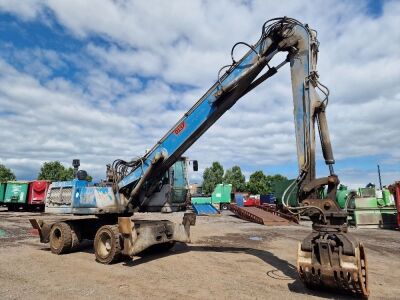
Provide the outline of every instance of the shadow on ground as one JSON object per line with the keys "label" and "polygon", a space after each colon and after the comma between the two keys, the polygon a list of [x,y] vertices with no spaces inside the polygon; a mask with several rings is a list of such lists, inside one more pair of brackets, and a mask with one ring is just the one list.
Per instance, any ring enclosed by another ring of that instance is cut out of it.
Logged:
{"label": "shadow on ground", "polygon": [[266,276],[268,280],[274,280],[291,281],[287,286],[290,291],[295,293],[319,297],[329,299],[355,299],[344,295],[337,296],[339,295],[329,292],[312,290],[307,289],[300,280],[297,273],[296,267],[287,261],[280,258],[268,251],[259,249],[240,247],[212,246],[201,246],[182,244],[179,243],[175,245],[172,250],[161,253],[151,249],[143,253],[138,257],[136,257],[132,260],[125,261],[122,265],[132,267],[169,256],[189,252],[212,252],[235,253],[243,253],[255,256],[273,267],[273,269],[266,272]]}
{"label": "shadow on ground", "polygon": [[[181,243],[177,243],[170,251],[160,251],[157,247],[147,249],[132,259],[128,259],[121,263],[126,267],[133,267],[150,262],[151,261],[164,258],[172,255],[176,255],[189,252],[211,252],[234,253],[241,253],[251,255],[256,257],[272,267],[273,268],[265,273],[266,280],[271,280],[288,281],[287,288],[294,293],[318,297],[328,299],[355,299],[349,296],[327,291],[311,290],[306,288],[300,280],[297,273],[296,267],[287,261],[280,258],[266,250],[244,247],[224,246],[190,245]],[[93,244],[92,241],[86,241],[80,246],[78,251],[87,253],[94,254]],[[46,251],[50,251],[49,247],[44,247],[39,250]]]}

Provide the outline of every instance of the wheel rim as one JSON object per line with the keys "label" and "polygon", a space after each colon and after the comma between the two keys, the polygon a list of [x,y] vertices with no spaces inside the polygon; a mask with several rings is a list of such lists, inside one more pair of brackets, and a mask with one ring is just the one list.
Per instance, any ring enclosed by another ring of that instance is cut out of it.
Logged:
{"label": "wheel rim", "polygon": [[99,242],[97,246],[97,252],[99,256],[103,258],[107,258],[110,254],[112,250],[112,238],[109,232],[103,231],[100,235]]}
{"label": "wheel rim", "polygon": [[52,244],[55,249],[59,249],[61,247],[62,239],[62,234],[61,230],[57,227],[53,230],[52,240]]}

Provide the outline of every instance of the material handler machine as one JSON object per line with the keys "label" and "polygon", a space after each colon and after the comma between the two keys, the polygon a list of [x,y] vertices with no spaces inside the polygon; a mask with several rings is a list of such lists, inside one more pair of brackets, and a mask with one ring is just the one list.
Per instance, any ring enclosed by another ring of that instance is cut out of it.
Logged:
{"label": "material handler machine", "polygon": [[[175,242],[190,242],[190,226],[195,224],[195,215],[188,213],[184,215],[182,225],[166,221],[132,221],[131,217],[135,211],[179,211],[183,206],[171,204],[168,198],[168,186],[165,173],[193,143],[242,97],[273,75],[286,64],[290,63],[299,172],[298,178],[285,192],[283,202],[291,213],[310,217],[313,231],[299,244],[297,266],[299,276],[306,286],[312,288],[326,288],[349,293],[357,296],[368,297],[367,264],[363,245],[347,232],[347,213],[340,208],[335,200],[339,180],[333,169],[334,161],[326,118],[329,90],[320,83],[316,67],[319,42],[316,31],[294,19],[284,17],[268,20],[262,27],[260,39],[253,45],[242,42],[236,43],[231,50],[232,63],[220,69],[217,81],[171,129],[143,156],[131,161],[116,160],[109,168],[107,173],[110,185],[101,187],[91,186],[84,180],[75,180],[69,183],[57,182],[50,187],[46,204],[46,212],[67,214],[65,221],[49,225],[40,220],[31,220],[32,225],[39,230],[41,241],[50,244],[52,252],[59,254],[73,250],[84,237],[94,239],[96,261],[107,264],[115,262],[125,256],[132,256],[153,245],[169,247]],[[317,127],[324,159],[330,175],[316,179],[315,135]],[[239,61],[234,58],[234,51],[239,44],[250,49]],[[270,60],[280,52],[287,52],[287,57],[276,66],[270,66]],[[298,203],[295,208],[284,201],[296,190]],[[87,215],[78,219],[67,217],[73,215]]]}

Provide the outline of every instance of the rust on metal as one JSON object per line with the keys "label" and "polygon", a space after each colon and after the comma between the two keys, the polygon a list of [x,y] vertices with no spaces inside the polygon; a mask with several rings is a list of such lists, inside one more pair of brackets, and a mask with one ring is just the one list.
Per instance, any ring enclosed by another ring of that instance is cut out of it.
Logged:
{"label": "rust on metal", "polygon": [[271,213],[280,217],[288,220],[297,224],[299,223],[299,219],[294,215],[281,212],[277,210],[275,205],[264,204],[256,207]]}
{"label": "rust on metal", "polygon": [[229,209],[236,215],[240,218],[245,220],[264,225],[286,225],[292,223],[291,221],[269,211],[256,207],[238,207],[237,205],[231,204]]}
{"label": "rust on metal", "polygon": [[118,224],[119,232],[122,234],[128,234],[128,235],[132,233],[132,227],[135,225],[133,225],[130,217],[118,217]]}
{"label": "rust on metal", "polygon": [[369,294],[368,281],[368,266],[363,245],[360,242],[355,249],[354,255],[346,255],[340,250],[335,260],[334,253],[326,260],[317,261],[313,252],[303,251],[301,248],[301,244],[299,244],[298,253],[297,267],[300,278],[307,287],[314,288],[325,288],[329,290],[333,290],[343,292],[357,297],[368,298]]}

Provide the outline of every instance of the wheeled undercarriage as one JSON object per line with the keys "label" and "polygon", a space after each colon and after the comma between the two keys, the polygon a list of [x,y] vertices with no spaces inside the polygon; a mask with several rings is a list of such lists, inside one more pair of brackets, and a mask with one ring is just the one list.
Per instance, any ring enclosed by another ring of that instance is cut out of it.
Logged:
{"label": "wheeled undercarriage", "polygon": [[47,223],[38,219],[30,219],[31,225],[38,230],[41,243],[49,243],[51,252],[57,254],[64,254],[72,252],[78,249],[82,240],[93,240],[95,255],[98,262],[105,264],[109,264],[117,262],[126,257],[131,257],[149,248],[157,245],[161,248],[168,249],[173,246],[175,242],[190,243],[190,226],[195,225],[196,215],[192,213],[185,213],[181,223],[177,223],[166,220],[137,220],[133,221],[131,217],[101,217],[73,219],[69,218],[64,221],[52,223]]}

